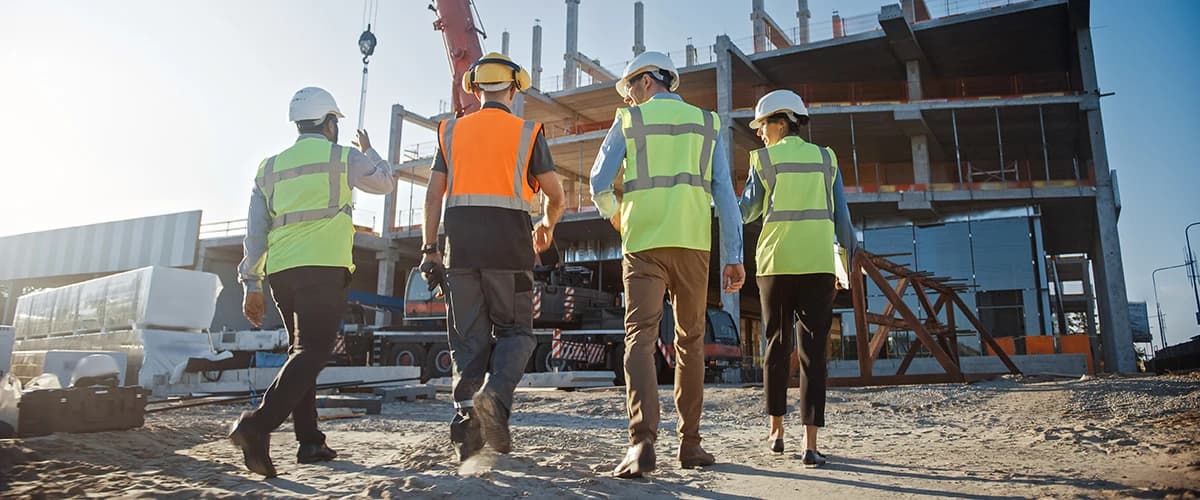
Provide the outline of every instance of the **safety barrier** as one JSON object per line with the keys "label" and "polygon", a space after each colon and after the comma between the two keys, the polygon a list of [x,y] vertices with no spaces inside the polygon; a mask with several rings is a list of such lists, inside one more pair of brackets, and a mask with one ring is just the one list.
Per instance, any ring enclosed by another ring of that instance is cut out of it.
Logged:
{"label": "safety barrier", "polygon": [[[1008,355],[1049,354],[1085,354],[1088,374],[1096,374],[1095,361],[1092,354],[1092,338],[1087,335],[1063,335],[1056,336],[996,337],[995,341],[1002,352]],[[985,346],[985,355],[997,355],[992,348]]]}

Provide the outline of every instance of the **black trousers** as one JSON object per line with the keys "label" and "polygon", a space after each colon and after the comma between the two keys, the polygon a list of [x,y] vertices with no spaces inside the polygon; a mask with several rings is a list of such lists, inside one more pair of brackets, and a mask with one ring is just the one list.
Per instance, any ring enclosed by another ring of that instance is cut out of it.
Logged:
{"label": "black trousers", "polygon": [[268,433],[279,427],[291,413],[297,441],[303,444],[323,444],[326,436],[318,430],[315,394],[316,381],[319,374],[329,361],[346,308],[350,273],[346,268],[334,267],[306,266],[281,271],[268,276],[271,292],[289,333],[289,357],[270,386],[263,395],[261,405],[247,419],[251,429]]}
{"label": "black trousers", "polygon": [[767,342],[764,383],[767,411],[772,416],[786,415],[787,403],[786,392],[789,384],[791,355],[797,315],[806,327],[800,335],[799,361],[800,365],[800,410],[804,425],[824,426],[824,414],[826,397],[827,357],[826,353],[832,317],[832,304],[836,294],[834,274],[774,275],[757,277],[765,326],[765,333]]}

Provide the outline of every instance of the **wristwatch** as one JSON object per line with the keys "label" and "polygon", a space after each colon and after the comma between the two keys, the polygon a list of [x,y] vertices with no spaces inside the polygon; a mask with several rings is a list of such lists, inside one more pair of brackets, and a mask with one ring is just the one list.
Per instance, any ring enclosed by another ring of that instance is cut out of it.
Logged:
{"label": "wristwatch", "polygon": [[424,246],[421,249],[421,253],[426,255],[433,254],[438,252],[437,245],[436,243],[432,243]]}

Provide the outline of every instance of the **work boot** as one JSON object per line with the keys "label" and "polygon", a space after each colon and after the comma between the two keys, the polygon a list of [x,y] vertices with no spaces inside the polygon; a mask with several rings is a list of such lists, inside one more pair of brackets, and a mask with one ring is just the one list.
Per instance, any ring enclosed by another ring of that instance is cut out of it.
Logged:
{"label": "work boot", "polygon": [[807,468],[813,468],[823,466],[826,462],[826,458],[818,452],[814,450],[806,450],[802,460],[803,465]]}
{"label": "work boot", "polygon": [[510,453],[512,449],[509,421],[509,410],[505,408],[502,402],[492,394],[480,390],[473,398],[476,416],[480,419],[480,426],[485,442],[497,452],[504,454]]}
{"label": "work boot", "polygon": [[479,419],[475,417],[472,409],[464,408],[457,411],[450,425],[450,437],[457,461],[463,462],[475,455],[484,445],[480,430]]}
{"label": "work boot", "polygon": [[332,460],[338,456],[337,452],[329,447],[324,443],[314,444],[316,443],[301,443],[297,453],[297,462],[303,464],[308,464],[328,461]]}
{"label": "work boot", "polygon": [[618,466],[613,471],[613,476],[621,479],[641,478],[647,473],[654,471],[656,467],[656,458],[653,443],[647,440],[639,442],[629,447],[625,456]]}
{"label": "work boot", "polygon": [[242,450],[245,467],[249,470],[272,479],[278,475],[270,457],[269,450],[270,434],[256,431],[247,423],[247,419],[252,413],[248,411],[242,413],[240,417],[232,423],[230,432],[228,436],[232,443]]}
{"label": "work boot", "polygon": [[715,457],[702,448],[699,443],[691,444],[681,444],[678,450],[678,458],[682,468],[688,469],[707,466],[715,464]]}

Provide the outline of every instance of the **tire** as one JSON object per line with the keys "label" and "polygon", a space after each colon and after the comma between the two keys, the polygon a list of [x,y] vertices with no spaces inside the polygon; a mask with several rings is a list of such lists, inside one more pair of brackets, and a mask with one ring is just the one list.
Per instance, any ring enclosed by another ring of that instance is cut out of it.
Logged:
{"label": "tire", "polygon": [[423,367],[427,357],[427,353],[424,347],[416,344],[396,344],[390,347],[387,362],[393,366],[412,366]]}
{"label": "tire", "polygon": [[533,356],[534,372],[546,372],[550,371],[547,361],[551,352],[551,343],[540,343],[535,350]]}
{"label": "tire", "polygon": [[658,383],[661,385],[673,385],[674,381],[674,369],[670,366],[668,364],[662,354],[656,350],[655,355],[655,364],[657,372]]}
{"label": "tire", "polygon": [[625,385],[624,356],[624,344],[617,344],[610,348],[614,358],[613,362],[614,382],[614,386],[621,386]]}
{"label": "tire", "polygon": [[452,375],[453,364],[448,344],[444,343],[430,345],[425,358],[425,364],[424,377],[426,380],[434,378],[449,377]]}

